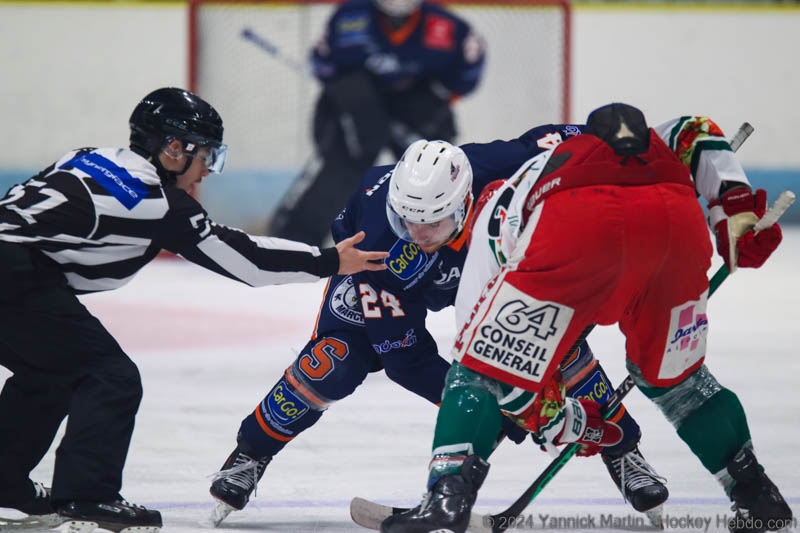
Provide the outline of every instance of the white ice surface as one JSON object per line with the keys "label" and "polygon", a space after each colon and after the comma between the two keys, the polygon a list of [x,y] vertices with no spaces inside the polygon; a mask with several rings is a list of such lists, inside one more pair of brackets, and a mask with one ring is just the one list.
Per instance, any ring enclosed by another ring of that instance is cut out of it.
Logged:
{"label": "white ice surface", "polygon": [[[304,344],[312,330],[324,283],[251,289],[179,260],[162,260],[147,267],[125,289],[83,297],[84,303],[96,313],[140,367],[145,390],[125,470],[123,495],[131,501],[162,510],[166,532],[202,531],[199,524],[212,510],[208,476],[216,471],[234,446],[240,419],[252,411]],[[232,514],[219,529],[226,531],[305,532],[365,531],[349,521],[349,499],[357,495],[396,505],[415,505],[423,492],[436,408],[390,382],[382,373],[371,375],[352,396],[331,407],[318,424],[294,440],[270,465],[255,497],[244,511]],[[710,324],[708,365],[719,381],[736,392],[745,406],[758,457],[795,510],[800,510],[800,476],[796,452],[800,446],[800,410],[797,399],[800,371],[796,334],[800,329],[800,229],[790,228],[777,254],[760,270],[740,270],[727,280],[709,304]],[[667,477],[671,496],[666,508],[668,530],[705,531],[677,519],[710,519],[709,531],[723,531],[722,516],[731,512],[722,491],[655,408],[636,390],[625,403],[644,429],[642,451],[659,473]],[[530,506],[533,529],[544,530],[540,516],[592,518],[599,529],[601,516],[638,517],[621,499],[599,458],[574,458]],[[492,458],[492,467],[475,510],[497,512],[511,503],[551,460],[528,441],[525,445],[503,444]],[[598,328],[588,339],[613,381],[625,376],[622,336],[616,328]],[[445,355],[454,332],[452,310],[431,315],[428,323]],[[34,472],[34,479],[48,482],[52,473],[54,447]],[[595,531],[592,527],[559,531]],[[8,374],[0,367],[0,379]]]}

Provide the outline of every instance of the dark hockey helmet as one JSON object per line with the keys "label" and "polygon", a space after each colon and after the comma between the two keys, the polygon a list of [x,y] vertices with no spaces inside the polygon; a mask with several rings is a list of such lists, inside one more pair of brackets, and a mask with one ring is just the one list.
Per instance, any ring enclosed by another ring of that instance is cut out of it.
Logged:
{"label": "dark hockey helmet", "polygon": [[595,135],[611,146],[618,155],[638,155],[648,151],[650,139],[650,131],[643,114],[638,108],[624,103],[612,103],[592,111],[587,120],[585,133]]}
{"label": "dark hockey helmet", "polygon": [[207,166],[212,172],[221,172],[224,162],[227,148],[223,143],[223,125],[221,117],[211,105],[195,94],[180,88],[161,88],[150,93],[142,99],[132,112],[129,122],[130,126],[130,148],[154,157],[172,140],[182,140],[187,155],[194,156],[198,148],[207,147],[211,149]]}

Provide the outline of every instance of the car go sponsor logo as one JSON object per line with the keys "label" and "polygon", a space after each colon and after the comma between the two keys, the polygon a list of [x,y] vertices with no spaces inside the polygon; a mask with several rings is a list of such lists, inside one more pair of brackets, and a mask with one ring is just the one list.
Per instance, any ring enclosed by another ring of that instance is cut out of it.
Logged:
{"label": "car go sponsor logo", "polygon": [[427,254],[415,243],[399,239],[389,251],[389,257],[385,260],[389,270],[402,280],[408,280],[422,269],[427,262]]}
{"label": "car go sponsor logo", "polygon": [[282,424],[288,424],[294,422],[303,416],[309,409],[308,405],[305,403],[288,388],[284,380],[281,380],[273,389],[268,398],[268,405],[270,413],[274,420]]}
{"label": "car go sponsor logo", "polygon": [[590,379],[581,386],[572,396],[576,398],[589,400],[601,403],[605,403],[605,401],[611,394],[608,383],[604,380],[602,375],[599,370],[592,375]]}

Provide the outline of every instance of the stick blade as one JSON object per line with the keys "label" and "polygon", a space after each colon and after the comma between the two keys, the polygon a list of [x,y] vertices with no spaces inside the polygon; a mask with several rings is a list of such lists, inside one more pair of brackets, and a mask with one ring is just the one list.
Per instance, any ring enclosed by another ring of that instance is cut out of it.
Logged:
{"label": "stick blade", "polygon": [[394,514],[394,508],[376,503],[359,497],[356,497],[351,500],[350,507],[350,514],[353,522],[365,528],[377,531],[380,530],[380,526],[384,519]]}

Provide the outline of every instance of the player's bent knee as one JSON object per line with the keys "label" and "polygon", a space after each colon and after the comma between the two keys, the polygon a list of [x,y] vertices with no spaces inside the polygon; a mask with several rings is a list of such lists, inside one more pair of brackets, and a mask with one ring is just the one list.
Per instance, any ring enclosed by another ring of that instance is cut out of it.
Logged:
{"label": "player's bent knee", "polygon": [[667,419],[674,427],[679,428],[690,415],[699,409],[723,388],[705,365],[690,374],[682,381],[670,387],[655,387],[645,380],[638,368],[629,364],[629,369],[636,384],[648,398],[655,403]]}
{"label": "player's bent knee", "polygon": [[318,411],[323,411],[336,401],[320,392],[317,384],[307,378],[302,372],[298,370],[297,365],[293,364],[286,369],[283,379],[278,382],[273,390],[270,394],[279,396],[283,393],[290,393],[306,406],[311,409]]}
{"label": "player's bent knee", "polygon": [[445,381],[444,393],[463,388],[468,388],[489,393],[498,401],[504,396],[501,384],[494,379],[476,372],[464,366],[457,362],[453,362],[447,373]]}

